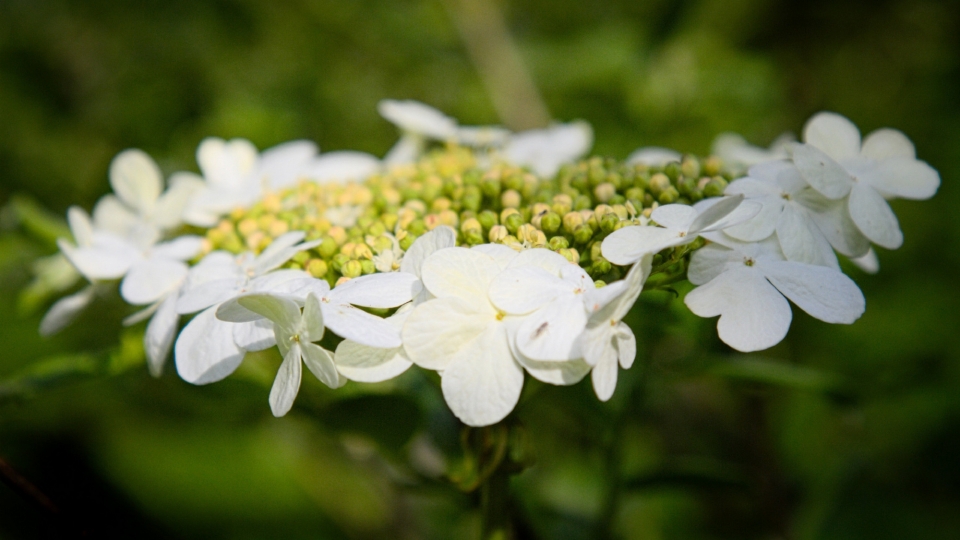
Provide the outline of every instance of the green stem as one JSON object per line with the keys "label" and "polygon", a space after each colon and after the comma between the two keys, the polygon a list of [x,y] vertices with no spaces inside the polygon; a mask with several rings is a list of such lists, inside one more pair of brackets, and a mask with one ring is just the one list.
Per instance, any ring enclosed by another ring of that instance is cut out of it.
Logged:
{"label": "green stem", "polygon": [[511,472],[501,464],[485,480],[481,486],[481,539],[486,540],[508,540],[513,538],[510,515],[510,502],[509,483]]}

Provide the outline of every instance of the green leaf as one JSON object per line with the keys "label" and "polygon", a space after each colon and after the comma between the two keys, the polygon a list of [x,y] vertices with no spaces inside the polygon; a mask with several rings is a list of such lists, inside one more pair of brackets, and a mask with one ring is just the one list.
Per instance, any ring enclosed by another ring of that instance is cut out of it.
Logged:
{"label": "green leaf", "polygon": [[65,219],[56,215],[44,208],[31,198],[21,195],[15,195],[11,199],[7,207],[16,218],[18,223],[30,234],[51,247],[55,247],[58,238],[72,238],[71,233]]}

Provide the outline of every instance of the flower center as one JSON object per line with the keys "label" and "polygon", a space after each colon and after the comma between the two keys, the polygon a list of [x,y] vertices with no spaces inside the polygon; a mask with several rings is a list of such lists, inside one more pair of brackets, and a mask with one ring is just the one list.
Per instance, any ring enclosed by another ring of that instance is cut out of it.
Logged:
{"label": "flower center", "polygon": [[744,260],[744,264],[747,266],[752,267],[755,263],[754,259],[753,259],[749,257],[745,257]]}
{"label": "flower center", "polygon": [[504,318],[506,314],[502,311],[498,311],[496,315],[496,319],[501,322]]}

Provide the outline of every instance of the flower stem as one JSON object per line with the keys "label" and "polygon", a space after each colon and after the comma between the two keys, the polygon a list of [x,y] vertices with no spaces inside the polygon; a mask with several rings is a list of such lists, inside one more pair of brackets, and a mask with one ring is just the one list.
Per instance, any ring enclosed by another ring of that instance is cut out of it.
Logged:
{"label": "flower stem", "polygon": [[501,464],[485,480],[480,487],[481,507],[481,539],[486,540],[509,540],[513,538],[510,515],[510,495],[509,483],[511,472]]}

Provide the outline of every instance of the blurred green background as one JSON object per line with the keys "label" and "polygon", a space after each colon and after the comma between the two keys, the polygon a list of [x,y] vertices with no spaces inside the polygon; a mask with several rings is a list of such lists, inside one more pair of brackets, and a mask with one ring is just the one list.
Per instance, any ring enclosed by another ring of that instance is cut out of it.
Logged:
{"label": "blurred green background", "polygon": [[[514,523],[521,538],[766,539],[960,539],[960,296],[956,282],[960,258],[960,197],[955,166],[960,158],[960,5],[949,1],[587,0],[491,0],[501,11],[523,60],[554,119],[587,119],[596,129],[595,154],[624,157],[637,146],[656,144],[705,155],[715,134],[733,130],[764,146],[782,131],[799,132],[807,116],[824,109],[846,114],[865,132],[888,125],[903,130],[942,177],[942,189],[931,202],[894,201],[906,240],[899,252],[880,252],[881,274],[872,277],[847,267],[867,297],[867,313],[851,327],[825,325],[797,311],[788,339],[763,355],[734,355],[717,340],[713,320],[699,320],[669,296],[645,294],[631,317],[640,345],[638,363],[622,376],[613,401],[597,403],[588,380],[572,388],[545,387],[530,379],[518,411],[538,461],[514,480]],[[161,379],[151,379],[137,350],[141,327],[121,332],[120,319],[129,312],[116,297],[101,303],[59,336],[41,340],[36,329],[44,308],[18,302],[35,257],[53,252],[50,228],[22,226],[32,202],[60,217],[72,203],[89,209],[107,188],[109,160],[123,148],[141,147],[157,158],[165,172],[195,168],[193,153],[202,136],[247,137],[261,148],[298,137],[317,141],[323,150],[356,149],[383,155],[397,134],[374,110],[382,98],[416,98],[469,123],[499,122],[490,95],[454,22],[465,2],[452,0],[334,1],[175,0],[111,1],[0,0],[0,439],[0,457],[36,485],[57,508],[56,514],[0,484],[0,538],[110,537],[121,538],[470,538],[477,526],[476,495],[460,493],[437,477],[443,463],[458,463],[458,429],[429,378],[414,369],[389,384],[348,386],[334,393],[308,377],[294,411],[280,421],[271,417],[266,397],[278,360],[267,354],[252,360],[227,381],[204,387],[189,386],[169,368]]]}

